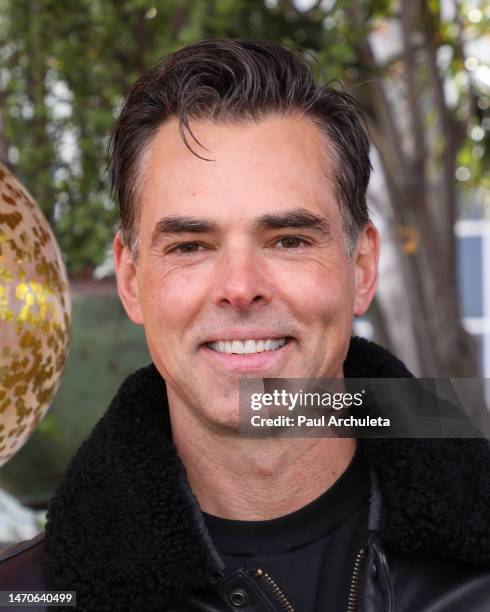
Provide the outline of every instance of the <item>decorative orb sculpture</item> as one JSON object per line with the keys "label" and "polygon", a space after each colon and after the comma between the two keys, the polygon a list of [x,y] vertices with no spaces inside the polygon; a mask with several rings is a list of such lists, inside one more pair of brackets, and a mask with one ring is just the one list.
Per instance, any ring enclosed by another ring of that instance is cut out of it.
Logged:
{"label": "decorative orb sculpture", "polygon": [[47,411],[57,390],[67,354],[71,319],[71,305],[67,275],[60,251],[48,223],[35,201],[4,165],[0,164],[0,467],[25,443]]}

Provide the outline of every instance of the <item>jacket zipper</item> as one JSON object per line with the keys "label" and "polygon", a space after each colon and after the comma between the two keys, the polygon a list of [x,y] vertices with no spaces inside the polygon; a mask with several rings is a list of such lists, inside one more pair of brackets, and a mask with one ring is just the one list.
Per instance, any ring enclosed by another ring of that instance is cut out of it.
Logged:
{"label": "jacket zipper", "polygon": [[354,565],[347,606],[347,612],[356,612],[358,608],[358,601],[360,578],[362,563],[366,554],[366,549],[362,548],[357,554]]}
{"label": "jacket zipper", "polygon": [[[358,607],[358,595],[362,563],[366,554],[365,548],[363,548],[356,554],[348,599],[347,612],[356,612]],[[264,582],[283,608],[289,612],[295,612],[294,608],[277,584],[267,572],[259,568],[255,572],[255,577],[263,580]]]}
{"label": "jacket zipper", "polygon": [[294,612],[294,608],[288,600],[282,591],[268,573],[263,570],[259,568],[255,572],[255,578],[262,580],[269,590],[278,601],[283,609],[289,612]]}

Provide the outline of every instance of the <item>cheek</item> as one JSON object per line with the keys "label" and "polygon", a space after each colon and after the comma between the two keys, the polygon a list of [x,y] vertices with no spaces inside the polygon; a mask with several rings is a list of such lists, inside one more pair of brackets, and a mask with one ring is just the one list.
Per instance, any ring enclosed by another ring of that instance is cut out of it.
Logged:
{"label": "cheek", "polygon": [[327,266],[323,265],[305,266],[300,270],[298,269],[283,277],[280,283],[283,297],[305,321],[327,321],[333,318],[352,318],[354,303],[354,284],[353,275],[350,269],[344,269],[339,273],[341,267]]}
{"label": "cheek", "polygon": [[140,295],[145,325],[154,336],[163,337],[162,340],[175,338],[184,334],[190,327],[201,308],[207,292],[206,288],[203,283],[198,283],[195,278],[191,279],[185,273],[161,275],[157,273],[147,275],[141,274],[144,279],[140,287]]}

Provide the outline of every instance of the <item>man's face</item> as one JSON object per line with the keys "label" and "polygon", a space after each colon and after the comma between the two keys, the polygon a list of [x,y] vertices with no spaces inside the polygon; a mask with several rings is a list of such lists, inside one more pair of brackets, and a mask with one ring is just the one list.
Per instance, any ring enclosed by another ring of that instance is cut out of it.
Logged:
{"label": "man's face", "polygon": [[280,378],[340,377],[350,338],[353,315],[364,314],[375,289],[378,241],[376,232],[370,224],[362,235],[352,257],[347,253],[334,186],[327,177],[328,159],[324,137],[310,119],[295,117],[272,117],[261,121],[217,125],[203,120],[190,123],[193,132],[203,149],[188,135],[188,142],[199,155],[217,161],[205,161],[192,154],[181,140],[176,119],[161,126],[143,159],[138,260],[135,266],[117,236],[114,243],[119,292],[131,320],[144,325],[149,351],[156,366],[166,382],[170,405],[189,410],[210,425],[236,426],[238,411],[238,383],[239,377]]}

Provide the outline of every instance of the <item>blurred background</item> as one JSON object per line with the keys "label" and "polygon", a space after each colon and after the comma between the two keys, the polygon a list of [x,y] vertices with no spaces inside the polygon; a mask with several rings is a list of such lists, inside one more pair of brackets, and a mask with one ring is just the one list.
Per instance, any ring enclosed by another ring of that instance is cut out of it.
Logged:
{"label": "blurred background", "polygon": [[369,207],[382,235],[381,285],[368,316],[356,322],[356,332],[374,339],[397,354],[416,375],[430,377],[490,377],[490,4],[482,0],[72,0],[0,0],[0,158],[34,196],[55,232],[69,272],[73,304],[73,322],[70,353],[54,403],[30,440],[0,471],[0,544],[30,537],[43,528],[44,511],[73,454],[101,416],[125,375],[150,361],[142,329],[129,323],[116,295],[110,246],[118,221],[118,208],[110,196],[105,156],[109,130],[132,82],[159,58],[185,44],[208,37],[270,38],[314,56],[315,70],[330,80],[339,79],[364,107],[373,145],[374,173],[369,192]]}

